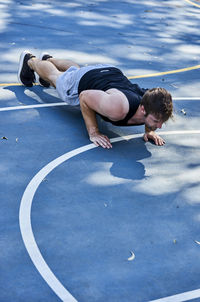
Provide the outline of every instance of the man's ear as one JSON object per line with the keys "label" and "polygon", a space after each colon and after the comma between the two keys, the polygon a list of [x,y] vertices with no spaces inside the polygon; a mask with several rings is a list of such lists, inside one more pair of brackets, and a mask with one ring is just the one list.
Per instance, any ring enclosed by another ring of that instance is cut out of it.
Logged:
{"label": "man's ear", "polygon": [[145,116],[146,114],[146,112],[143,105],[140,105],[141,111]]}

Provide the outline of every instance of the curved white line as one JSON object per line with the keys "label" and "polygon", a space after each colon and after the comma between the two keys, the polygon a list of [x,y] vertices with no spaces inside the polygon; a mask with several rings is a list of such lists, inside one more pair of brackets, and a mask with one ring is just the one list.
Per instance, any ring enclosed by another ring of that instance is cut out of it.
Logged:
{"label": "curved white line", "polygon": [[[35,266],[43,278],[61,300],[65,302],[77,302],[77,301],[60,282],[56,277],[48,266],[43,257],[36,243],[32,229],[31,222],[31,212],[32,202],[36,191],[39,186],[43,180],[51,171],[64,162],[77,155],[91,149],[96,148],[95,144],[89,144],[84,146],[68,152],[52,161],[41,169],[32,179],[26,188],[23,195],[20,206],[19,217],[19,221],[21,233],[25,246],[29,255]],[[187,134],[200,134],[200,130],[189,130],[187,131],[162,131],[157,133],[164,135]],[[142,137],[143,134],[135,134],[111,139],[112,144],[119,141]],[[182,301],[180,300],[173,300],[176,301]]]}
{"label": "curved white line", "polygon": [[197,298],[199,298],[200,296],[200,289],[195,290],[191,291],[190,291],[175,295],[159,299],[148,301],[151,302],[182,302],[190,300]]}

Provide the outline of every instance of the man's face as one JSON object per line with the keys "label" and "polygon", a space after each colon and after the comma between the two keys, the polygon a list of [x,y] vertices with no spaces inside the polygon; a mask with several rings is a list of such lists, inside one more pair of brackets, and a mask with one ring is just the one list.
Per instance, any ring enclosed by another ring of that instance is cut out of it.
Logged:
{"label": "man's face", "polygon": [[145,125],[150,129],[148,130],[154,131],[158,128],[162,128],[163,121],[160,119],[154,116],[156,115],[153,114],[148,114],[145,118]]}

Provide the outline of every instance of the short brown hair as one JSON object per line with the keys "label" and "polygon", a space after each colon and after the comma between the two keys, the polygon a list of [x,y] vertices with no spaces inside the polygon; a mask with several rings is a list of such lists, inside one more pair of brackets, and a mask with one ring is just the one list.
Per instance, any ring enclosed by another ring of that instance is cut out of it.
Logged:
{"label": "short brown hair", "polygon": [[147,116],[149,114],[154,114],[156,117],[161,119],[165,122],[166,121],[171,117],[174,115],[172,114],[173,110],[172,97],[171,95],[166,89],[157,87],[159,88],[155,88],[147,90],[143,96],[142,100],[141,101],[141,105],[143,105]]}

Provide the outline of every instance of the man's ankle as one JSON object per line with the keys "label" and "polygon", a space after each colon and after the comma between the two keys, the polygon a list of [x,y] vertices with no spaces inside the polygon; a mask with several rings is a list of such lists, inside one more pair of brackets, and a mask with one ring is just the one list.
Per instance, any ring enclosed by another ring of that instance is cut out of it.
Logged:
{"label": "man's ankle", "polygon": [[28,66],[33,70],[33,65],[35,60],[37,60],[37,58],[34,57],[30,58],[27,62]]}

